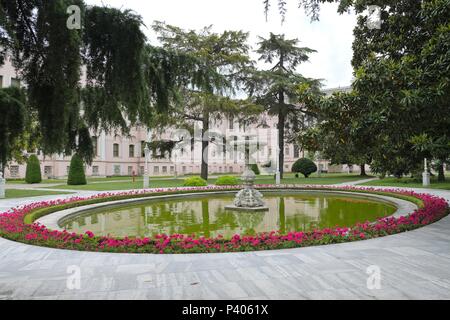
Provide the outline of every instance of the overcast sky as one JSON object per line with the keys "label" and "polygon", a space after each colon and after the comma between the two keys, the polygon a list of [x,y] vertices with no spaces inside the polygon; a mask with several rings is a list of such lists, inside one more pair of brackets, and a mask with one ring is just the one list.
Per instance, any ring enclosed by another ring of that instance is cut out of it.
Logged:
{"label": "overcast sky", "polygon": [[[86,3],[99,5],[104,4],[112,7],[132,9],[141,15],[145,23],[148,27],[145,31],[151,42],[157,44],[156,38],[150,27],[155,19],[187,29],[200,29],[205,26],[212,25],[215,32],[220,32],[226,30],[242,30],[250,33],[249,43],[255,50],[258,36],[268,37],[269,32],[284,33],[289,38],[297,38],[301,41],[300,45],[309,47],[319,51],[311,56],[310,62],[302,65],[298,69],[304,76],[323,79],[324,88],[350,85],[352,77],[352,70],[351,63],[352,53],[353,29],[356,23],[356,16],[352,14],[339,15],[336,10],[336,4],[322,4],[319,22],[310,22],[310,18],[305,15],[303,9],[297,9],[297,0],[288,0],[288,11],[285,22],[281,26],[281,19],[277,11],[277,0],[272,0],[273,6],[266,23],[262,0],[121,0],[86,0]],[[253,53],[252,57],[256,59],[257,55]]]}

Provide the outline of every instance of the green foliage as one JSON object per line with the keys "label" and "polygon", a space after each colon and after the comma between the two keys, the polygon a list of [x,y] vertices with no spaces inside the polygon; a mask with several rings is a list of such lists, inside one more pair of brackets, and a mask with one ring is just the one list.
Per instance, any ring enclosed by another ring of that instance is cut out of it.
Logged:
{"label": "green foliage", "polygon": [[217,179],[215,184],[219,186],[224,186],[239,185],[239,181],[237,177],[233,176],[222,176]]}
{"label": "green foliage", "polygon": [[255,162],[254,164],[251,164],[251,169],[255,174],[256,175],[260,175],[260,171],[258,166]]}
{"label": "green foliage", "polygon": [[84,166],[82,158],[77,154],[73,154],[70,165],[68,178],[67,183],[69,185],[85,185],[88,183],[87,182],[84,170]]}
{"label": "green foliage", "polygon": [[279,154],[280,172],[283,177],[284,165],[284,145],[286,140],[300,131],[305,127],[310,119],[314,114],[309,111],[311,102],[315,101],[316,97],[320,95],[320,81],[315,79],[309,79],[296,72],[296,68],[302,63],[308,61],[310,54],[317,51],[306,47],[298,47],[298,39],[286,39],[284,35],[278,35],[271,33],[268,39],[260,38],[259,47],[257,51],[260,55],[260,60],[268,64],[272,65],[271,69],[264,71],[254,71],[248,79],[246,86],[247,91],[255,100],[256,104],[263,106],[268,114],[278,117],[278,131],[279,147],[281,151]]}
{"label": "green foliage", "polygon": [[8,160],[12,159],[12,154],[16,145],[19,144],[21,139],[23,139],[23,133],[25,128],[27,116],[27,112],[23,99],[21,98],[22,92],[17,88],[12,87],[8,88],[0,89],[0,168],[1,171],[1,165],[5,166]]}
{"label": "green foliage", "polygon": [[[62,153],[69,154],[76,151],[88,165],[92,160],[93,152],[87,128],[110,130],[120,129],[126,135],[131,126],[139,123],[150,124],[154,105],[159,110],[167,110],[170,103],[179,98],[178,89],[181,84],[214,90],[215,84],[225,80],[217,76],[217,71],[190,55],[148,45],[142,27],[141,17],[128,10],[120,10],[108,7],[86,6],[83,0],[59,0],[47,1],[25,0],[0,0],[0,63],[4,62],[6,52],[11,53],[14,66],[21,70],[21,74],[28,87],[28,100],[33,109],[27,113],[37,117],[32,131],[25,133],[31,136],[38,136],[44,154]],[[67,9],[72,4],[81,8],[82,28],[73,30],[65,27],[68,18]],[[87,87],[81,88],[81,64],[86,66]],[[84,113],[79,111],[82,104]]]}
{"label": "green foliage", "polygon": [[[226,116],[230,117],[245,114],[250,122],[254,116],[262,110],[249,100],[235,100],[224,96],[224,91],[233,93],[239,89],[244,77],[252,65],[249,55],[249,48],[247,44],[248,34],[241,31],[225,31],[221,33],[214,33],[209,26],[199,31],[182,29],[162,22],[155,22],[153,28],[162,44],[164,49],[177,54],[181,57],[188,57],[199,62],[203,71],[194,76],[196,83],[186,82],[178,87],[171,95],[177,97],[168,110],[164,110],[164,116],[156,118],[158,127],[173,123],[180,127],[193,127],[195,122],[202,122],[202,137],[209,129],[209,124],[214,120],[219,120]],[[202,159],[201,175],[204,180],[208,178],[208,161],[204,155]],[[210,139],[202,139],[202,150],[206,150],[209,145]],[[217,139],[217,144],[222,139]]]}
{"label": "green foliage", "polygon": [[302,158],[298,160],[293,164],[292,168],[292,172],[295,173],[299,173],[303,174],[305,178],[307,178],[313,173],[317,172],[317,167],[315,163],[311,160],[306,158]]}
{"label": "green foliage", "polygon": [[27,162],[25,179],[26,183],[31,184],[41,183],[42,179],[41,172],[40,163],[36,155],[31,155],[28,160]]}
{"label": "green foliage", "polygon": [[207,181],[198,176],[195,176],[187,178],[184,181],[183,186],[189,187],[202,186],[206,186],[208,185]]}
{"label": "green foliage", "polygon": [[[83,61],[86,65],[87,71],[87,86],[83,91],[86,95],[86,104],[85,111],[88,124],[96,129],[100,127],[106,129],[118,127],[124,132],[128,132],[129,126],[125,118],[133,124],[139,119],[143,121],[148,121],[148,89],[146,81],[145,58],[146,38],[141,30],[142,18],[129,10],[122,11],[114,8],[94,6],[86,11],[83,38],[85,52]],[[125,106],[126,114],[122,113]]]}

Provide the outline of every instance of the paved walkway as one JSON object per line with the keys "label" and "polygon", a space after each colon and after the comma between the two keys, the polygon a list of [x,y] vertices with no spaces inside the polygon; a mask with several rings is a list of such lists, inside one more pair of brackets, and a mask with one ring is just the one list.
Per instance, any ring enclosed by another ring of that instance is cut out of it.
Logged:
{"label": "paved walkway", "polygon": [[[414,231],[377,239],[343,244],[285,250],[243,253],[182,255],[149,255],[78,252],[30,246],[0,239],[0,299],[450,299],[450,216],[436,223]],[[367,289],[367,269],[371,266],[377,266],[381,273],[381,289]],[[71,265],[78,267],[81,273],[81,288],[74,290],[68,289],[67,282]],[[450,191],[417,189],[417,191],[435,194],[450,200]],[[32,200],[0,200],[0,207],[15,206]]]}
{"label": "paved walkway", "polygon": [[334,185],[337,186],[353,186],[370,182],[375,181],[380,179],[378,178],[369,178],[365,179],[354,181],[347,182],[336,184]]}

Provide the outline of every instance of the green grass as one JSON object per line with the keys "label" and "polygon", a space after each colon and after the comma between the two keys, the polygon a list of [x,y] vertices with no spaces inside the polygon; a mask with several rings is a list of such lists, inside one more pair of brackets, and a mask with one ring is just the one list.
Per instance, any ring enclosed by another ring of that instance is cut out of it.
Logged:
{"label": "green grass", "polygon": [[[7,179],[6,183],[9,184],[26,184],[25,180],[21,179]],[[56,183],[61,183],[65,181],[66,180],[50,179],[43,179],[41,183],[43,184]],[[30,184],[30,186],[35,186],[39,187],[39,184]]]}
{"label": "green grass", "polygon": [[53,195],[70,194],[70,193],[62,191],[60,192],[40,190],[31,190],[11,189],[7,189],[6,192],[6,198],[8,199],[21,198],[32,197],[48,195]]}
{"label": "green grass", "polygon": [[[365,183],[360,185],[365,186],[376,186],[397,187],[421,188],[424,188],[421,181],[411,178],[386,178],[378,180]],[[425,188],[450,190],[450,179],[448,176],[446,182],[438,182],[436,177],[432,177],[431,184],[430,186]]]}
{"label": "green grass", "polygon": [[[282,181],[283,184],[296,184],[303,185],[307,184],[324,185],[336,184],[341,183],[355,181],[364,179],[358,175],[338,174],[324,174],[319,178],[316,174],[307,179],[303,178],[295,178],[293,174],[286,174],[285,177]],[[140,189],[142,188],[142,178],[133,183],[131,180],[116,182],[94,183],[82,186],[68,186],[64,184],[56,186],[50,188],[54,189],[59,189],[105,191],[121,190]],[[172,179],[151,178],[150,179],[150,187],[153,188],[179,187],[183,186],[184,178]],[[256,182],[258,184],[272,184],[275,182],[273,176],[258,176]],[[211,186],[215,184],[216,179],[209,179],[208,182]]]}

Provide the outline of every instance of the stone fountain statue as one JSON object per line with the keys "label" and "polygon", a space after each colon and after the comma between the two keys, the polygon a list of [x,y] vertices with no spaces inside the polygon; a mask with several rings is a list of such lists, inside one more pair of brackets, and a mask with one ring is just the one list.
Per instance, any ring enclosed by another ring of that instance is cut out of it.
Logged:
{"label": "stone fountain statue", "polygon": [[243,174],[241,178],[244,185],[244,189],[240,190],[236,196],[235,200],[233,205],[226,206],[225,209],[229,210],[244,211],[266,211],[270,209],[264,205],[263,196],[259,191],[254,188],[254,183],[256,176],[252,170],[247,167]]}
{"label": "stone fountain statue", "polygon": [[246,168],[241,178],[245,189],[240,190],[236,196],[235,200],[233,205],[226,206],[225,209],[229,210],[242,211],[268,211],[269,209],[265,204],[263,200],[263,195],[259,191],[254,188],[254,184],[256,177],[255,173],[250,169],[249,161],[250,157],[250,146],[260,145],[262,144],[255,141],[250,140],[250,136],[247,136],[245,140],[236,142],[237,145],[244,145],[245,154]]}

